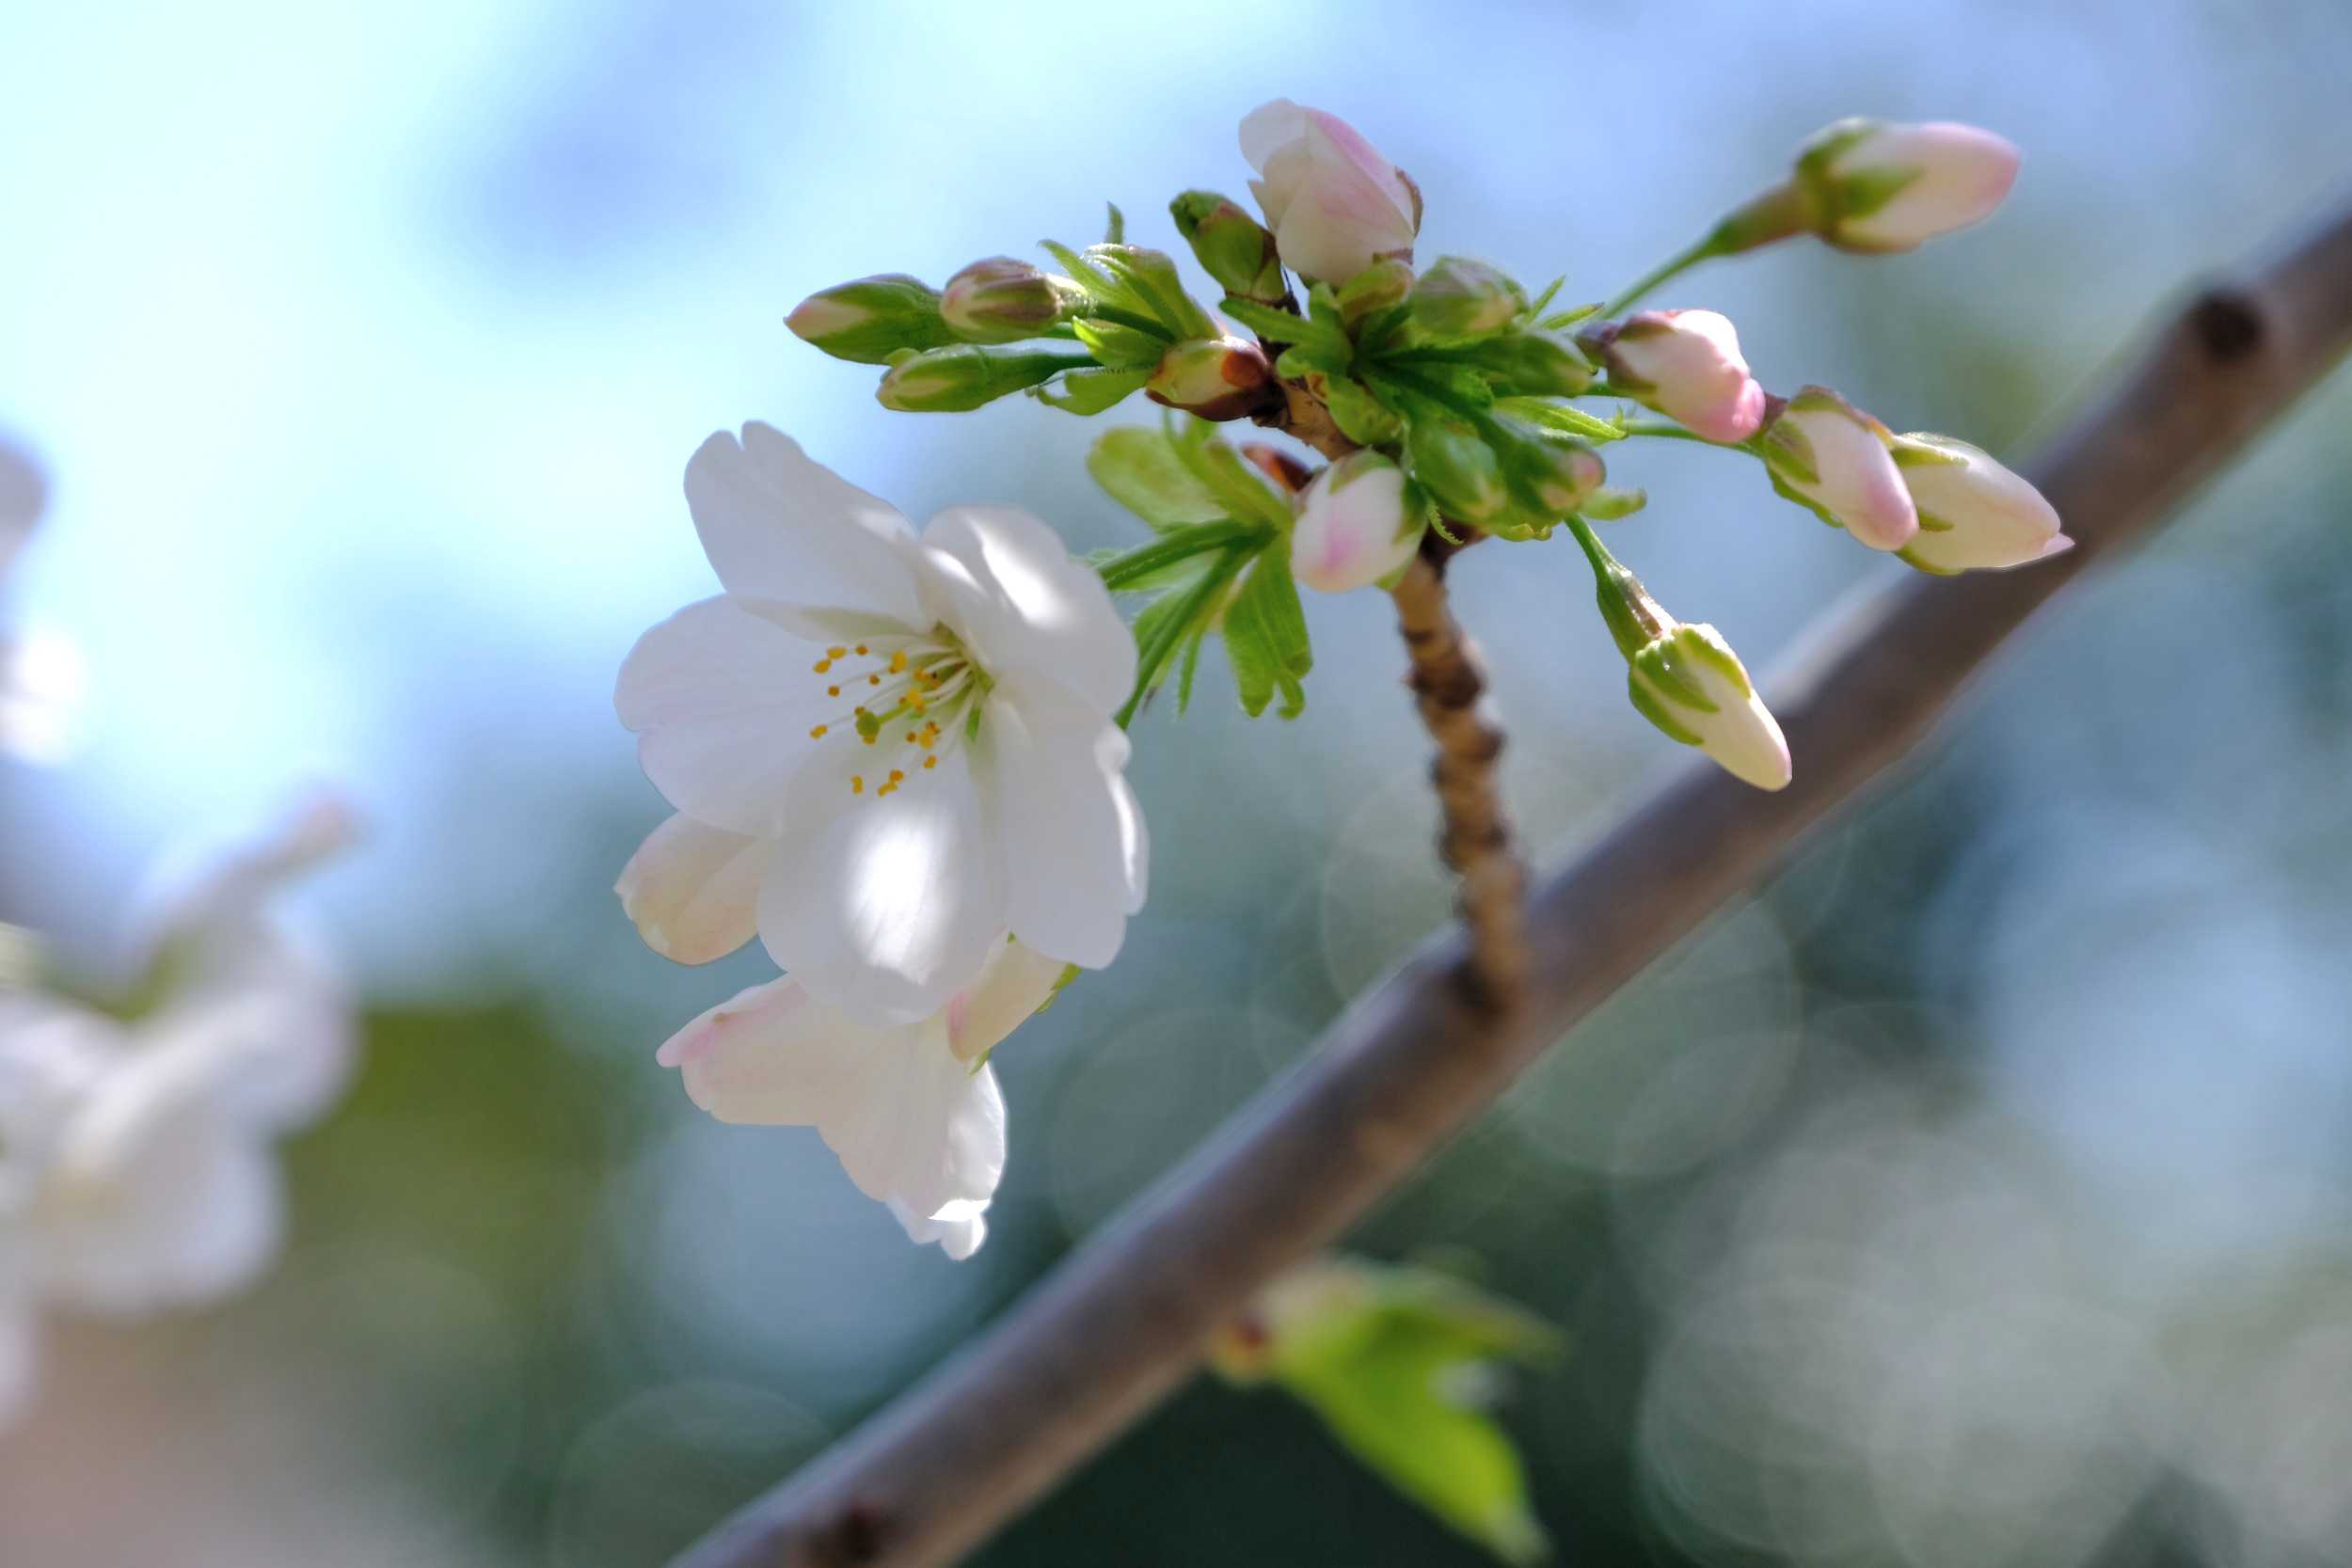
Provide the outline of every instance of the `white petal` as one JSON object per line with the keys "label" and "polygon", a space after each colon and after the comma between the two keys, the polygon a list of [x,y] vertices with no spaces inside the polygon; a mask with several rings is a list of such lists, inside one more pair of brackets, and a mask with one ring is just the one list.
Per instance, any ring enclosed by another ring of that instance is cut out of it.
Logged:
{"label": "white petal", "polygon": [[38,1373],[38,1315],[30,1289],[8,1235],[0,1231],[0,1433],[4,1433],[30,1402]]}
{"label": "white petal", "polygon": [[1069,705],[1017,686],[1002,686],[990,697],[980,736],[987,803],[1006,855],[1007,924],[1019,938],[1046,955],[1092,969],[1113,961],[1123,938],[1126,915],[1140,893],[1140,822],[1120,777],[1128,751],[1125,734]]}
{"label": "white petal", "polygon": [[266,1140],[224,1113],[217,1100],[216,1061],[196,1053],[150,1048],[115,1069],[70,1126],[24,1215],[35,1278],[44,1291],[93,1311],[131,1314],[216,1300],[252,1280],[273,1257],[281,1232],[282,1204],[277,1164]]}
{"label": "white petal", "polygon": [[647,944],[667,958],[685,964],[704,964],[737,950],[755,936],[758,888],[767,855],[759,839],[715,829],[679,813],[656,829],[626,865],[615,887],[626,911]]}
{"label": "white petal", "polygon": [[788,816],[763,878],[757,922],[763,941],[780,966],[830,1004],[876,1022],[913,1022],[933,1014],[975,977],[1004,929],[1003,846],[983,832],[968,758],[961,749],[941,752],[938,768],[916,770],[886,797],[880,793],[892,763],[913,758],[897,748],[864,748],[851,741],[795,780]]}
{"label": "white petal", "polygon": [[985,1216],[986,1203],[951,1205],[942,1215],[927,1217],[920,1215],[901,1200],[893,1197],[887,1206],[913,1242],[921,1244],[937,1243],[948,1259],[958,1261],[968,1259],[985,1241],[988,1231]]}
{"label": "white petal", "polygon": [[875,613],[910,626],[918,612],[915,588],[897,545],[912,530],[898,511],[806,457],[795,441],[763,423],[745,424],[741,436],[717,432],[705,442],[688,465],[684,489],[704,549],[729,594],[788,607]]}
{"label": "white petal", "polygon": [[639,735],[640,764],[672,805],[714,827],[755,836],[774,829],[792,775],[818,748],[808,733],[815,724],[834,717],[842,702],[827,697],[825,680],[812,670],[824,652],[721,595],[689,606],[643,635],[622,667],[614,699],[622,723]]}
{"label": "white petal", "polygon": [[961,507],[944,511],[931,519],[923,535],[923,545],[961,563],[969,578],[952,573],[943,580],[956,589],[934,608],[973,649],[993,677],[1042,673],[1061,684],[1106,718],[1119,709],[1133,689],[1136,663],[1135,643],[1098,575],[1073,558],[1060,537],[1045,523],[1022,510],[999,507]]}
{"label": "white petal", "polygon": [[689,1094],[720,1120],[817,1127],[861,1191],[881,1201],[898,1200],[928,1218],[959,1204],[985,1204],[1001,1178],[1006,1153],[1004,1104],[992,1073],[972,1071],[950,1053],[939,1021],[888,1027],[860,1023],[787,979],[753,989],[700,1018],[661,1048],[660,1061],[682,1068]]}
{"label": "white petal", "polygon": [[1268,159],[1282,147],[1303,136],[1307,121],[1307,110],[1288,98],[1277,98],[1253,110],[1242,120],[1239,130],[1240,150],[1252,167],[1263,173]]}
{"label": "white petal", "polygon": [[966,1063],[982,1058],[1049,1001],[1068,965],[1062,960],[1049,958],[1016,939],[999,942],[973,985],[951,1000],[943,1016],[950,1051]]}

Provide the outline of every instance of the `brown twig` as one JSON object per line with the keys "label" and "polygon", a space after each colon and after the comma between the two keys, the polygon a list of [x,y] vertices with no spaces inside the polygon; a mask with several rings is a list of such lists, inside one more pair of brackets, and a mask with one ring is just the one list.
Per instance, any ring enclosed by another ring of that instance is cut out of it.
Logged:
{"label": "brown twig", "polygon": [[855,1562],[910,1568],[948,1562],[1063,1478],[1192,1370],[1207,1338],[1270,1276],[1329,1241],[1497,1096],[1547,1045],[1770,866],[1796,836],[1903,754],[1972,673],[2030,613],[2075,575],[2154,524],[2352,347],[2352,206],[2265,269],[2199,295],[2116,389],[2082,415],[2028,473],[2064,517],[2078,548],[2053,564],[2014,573],[1911,581],[1854,619],[1806,677],[1772,693],[1799,768],[1790,788],[1762,795],[1697,762],[1537,893],[1528,911],[1533,967],[1516,1009],[1481,1008],[1451,980],[1468,958],[1463,935],[1450,931],[1338,1021],[1300,1070],[1266,1092],[1152,1190],[1104,1226],[981,1338],[776,1491],[756,1501],[680,1560],[680,1568],[784,1568]]}

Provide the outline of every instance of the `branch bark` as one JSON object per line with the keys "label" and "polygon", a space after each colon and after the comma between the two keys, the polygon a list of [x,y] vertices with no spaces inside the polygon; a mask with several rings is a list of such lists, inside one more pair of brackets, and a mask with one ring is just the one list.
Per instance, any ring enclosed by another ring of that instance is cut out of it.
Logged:
{"label": "branch bark", "polygon": [[2045,598],[2156,522],[2352,348],[2352,205],[2266,266],[2195,296],[2128,376],[2087,409],[2028,471],[2078,543],[2066,558],[2022,572],[1910,581],[1842,626],[1804,675],[1772,693],[1799,768],[1787,791],[1762,795],[1701,762],[1687,768],[1573,864],[1543,884],[1527,909],[1528,969],[1515,1008],[1487,1009],[1460,980],[1470,949],[1461,931],[1447,932],[1334,1023],[1313,1055],[1070,1257],[969,1348],[679,1560],[678,1568],[777,1568],[859,1563],[908,1568],[949,1562],[1063,1478],[1194,1370],[1207,1338],[1269,1277],[1331,1240],[1502,1090],[1543,1049],[1769,867],[1800,834],[1905,753],[1976,669]]}

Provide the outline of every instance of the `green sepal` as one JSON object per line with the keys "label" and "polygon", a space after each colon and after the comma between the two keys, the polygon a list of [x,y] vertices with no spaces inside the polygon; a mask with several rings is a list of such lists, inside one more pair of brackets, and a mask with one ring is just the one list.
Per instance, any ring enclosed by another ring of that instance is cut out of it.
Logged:
{"label": "green sepal", "polygon": [[1060,377],[1058,391],[1050,382],[1030,388],[1030,394],[1048,405],[1080,416],[1099,415],[1142,388],[1150,375],[1148,369],[1101,369],[1070,371]]}
{"label": "green sepal", "polygon": [[1622,488],[1603,485],[1586,497],[1578,510],[1584,515],[1595,521],[1614,521],[1640,513],[1646,505],[1646,491],[1639,487]]}
{"label": "green sepal", "polygon": [[1698,746],[1701,738],[1675,719],[1665,705],[1644,683],[1641,671],[1629,667],[1628,679],[1629,703],[1639,713],[1668,737],[1685,745]]}
{"label": "green sepal", "polygon": [[1123,214],[1117,204],[1106,202],[1107,210],[1104,243],[1110,245],[1119,245],[1124,243],[1125,224]]}
{"label": "green sepal", "polygon": [[1597,443],[1607,443],[1627,437],[1627,416],[1622,412],[1614,419],[1605,419],[1568,404],[1531,398],[1498,399],[1495,407],[1497,414],[1505,414]]}
{"label": "green sepal", "polygon": [[1822,504],[1789,483],[1779,470],[1768,463],[1766,468],[1767,476],[1774,491],[1784,499],[1816,515],[1821,522],[1830,527],[1842,530],[1845,526],[1839,518]]}

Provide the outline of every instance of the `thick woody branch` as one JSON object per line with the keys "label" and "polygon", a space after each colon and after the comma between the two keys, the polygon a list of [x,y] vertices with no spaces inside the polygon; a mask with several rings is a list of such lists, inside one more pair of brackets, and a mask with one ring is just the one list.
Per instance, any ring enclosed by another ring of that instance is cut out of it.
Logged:
{"label": "thick woody branch", "polygon": [[971,1346],[775,1492],[755,1502],[681,1560],[681,1568],[780,1568],[859,1562],[910,1568],[949,1562],[1063,1478],[1194,1370],[1206,1338],[1275,1274],[1334,1239],[1574,1023],[1771,866],[1792,840],[1903,755],[1980,663],[2048,596],[2157,522],[2352,347],[2352,207],[2265,269],[2199,295],[2116,388],[2084,413],[2027,473],[2056,505],[2078,548],[2058,562],[2014,573],[1911,581],[1851,621],[1805,677],[1772,691],[1798,764],[1796,783],[1779,794],[1759,794],[1696,762],[1538,892],[1528,910],[1531,967],[1514,1009],[1487,1010],[1453,982],[1469,952],[1462,933],[1449,932],[1340,1019],[1310,1059],[1080,1248]]}

